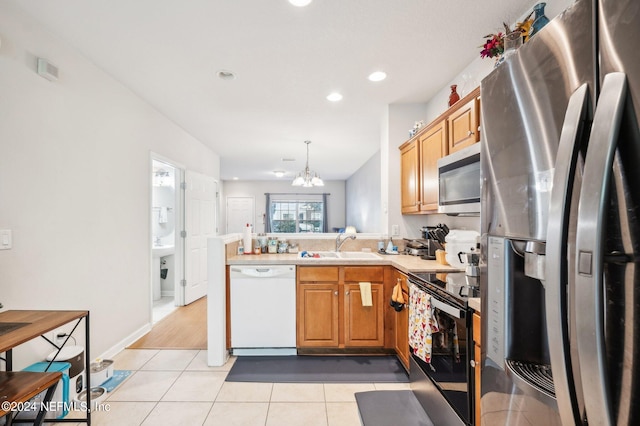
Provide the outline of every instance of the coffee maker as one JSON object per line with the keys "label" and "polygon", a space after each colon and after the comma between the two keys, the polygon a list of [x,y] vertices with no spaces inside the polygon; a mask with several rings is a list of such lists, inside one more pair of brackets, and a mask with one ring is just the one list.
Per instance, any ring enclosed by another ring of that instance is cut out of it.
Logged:
{"label": "coffee maker", "polygon": [[480,277],[479,264],[479,254],[475,252],[469,252],[467,253],[463,252],[459,252],[458,255],[460,262],[466,264],[465,274],[470,277]]}

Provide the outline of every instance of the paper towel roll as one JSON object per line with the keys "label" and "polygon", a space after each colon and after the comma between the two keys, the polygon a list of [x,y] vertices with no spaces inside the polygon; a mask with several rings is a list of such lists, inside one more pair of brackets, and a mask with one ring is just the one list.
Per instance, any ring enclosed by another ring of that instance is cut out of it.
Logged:
{"label": "paper towel roll", "polygon": [[251,254],[253,253],[252,244],[252,228],[250,224],[247,224],[244,229],[243,233],[243,237],[244,253],[247,254]]}

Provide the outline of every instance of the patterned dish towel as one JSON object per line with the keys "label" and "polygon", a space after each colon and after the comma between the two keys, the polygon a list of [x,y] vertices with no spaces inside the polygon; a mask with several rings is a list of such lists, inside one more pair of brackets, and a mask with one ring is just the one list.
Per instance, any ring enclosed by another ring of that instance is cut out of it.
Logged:
{"label": "patterned dish towel", "polygon": [[414,285],[410,285],[409,320],[409,344],[416,356],[427,363],[431,363],[432,345],[432,334],[439,331],[438,324],[433,313],[433,307],[431,303],[431,296],[418,288]]}

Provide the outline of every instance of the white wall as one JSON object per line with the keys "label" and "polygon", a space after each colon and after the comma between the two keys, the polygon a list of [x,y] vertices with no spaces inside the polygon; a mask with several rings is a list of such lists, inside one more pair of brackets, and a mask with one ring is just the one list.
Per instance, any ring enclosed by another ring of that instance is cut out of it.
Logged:
{"label": "white wall", "polygon": [[[219,157],[63,42],[44,30],[40,25],[6,3],[0,3],[0,175],[0,228],[13,230],[13,250],[0,251],[0,298],[6,309],[78,309],[91,311],[92,355],[98,356],[150,323],[150,223],[151,151],[180,163],[186,167],[219,179]],[[24,345],[14,355],[17,369],[51,351],[50,347]],[[51,83],[35,73],[36,56],[47,58],[60,69],[60,80]]]}
{"label": "white wall", "polygon": [[381,165],[381,155],[379,150],[359,169],[346,181],[346,224],[355,226],[358,232],[373,233],[381,233],[381,181],[380,177]]}
{"label": "white wall", "polygon": [[409,139],[409,130],[413,128],[415,122],[423,119],[425,112],[425,104],[419,103],[414,104],[392,104],[388,106],[388,127],[386,137],[388,141],[388,145],[382,150],[382,156],[386,158],[389,172],[388,179],[388,211],[387,222],[383,232],[386,235],[391,235],[392,225],[399,225],[400,236],[405,237],[412,236],[404,223],[404,217],[401,213],[400,178],[400,152],[398,148]]}
{"label": "white wall", "polygon": [[255,219],[253,223],[253,233],[259,233],[264,232],[265,197],[264,193],[331,193],[328,197],[328,229],[330,233],[332,227],[342,227],[346,226],[345,205],[345,181],[325,181],[325,186],[312,188],[292,187],[290,180],[282,181],[223,181],[222,190],[223,197],[221,211],[221,233],[226,233],[226,197],[253,197],[255,201]]}

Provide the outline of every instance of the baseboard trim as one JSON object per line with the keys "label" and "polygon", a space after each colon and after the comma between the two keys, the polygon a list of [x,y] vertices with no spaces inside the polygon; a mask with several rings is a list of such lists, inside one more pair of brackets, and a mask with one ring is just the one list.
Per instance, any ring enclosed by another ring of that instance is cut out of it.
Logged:
{"label": "baseboard trim", "polygon": [[92,358],[111,359],[114,357],[128,346],[136,341],[146,334],[151,331],[152,328],[150,323],[148,323],[143,326],[108,349],[97,357]]}

